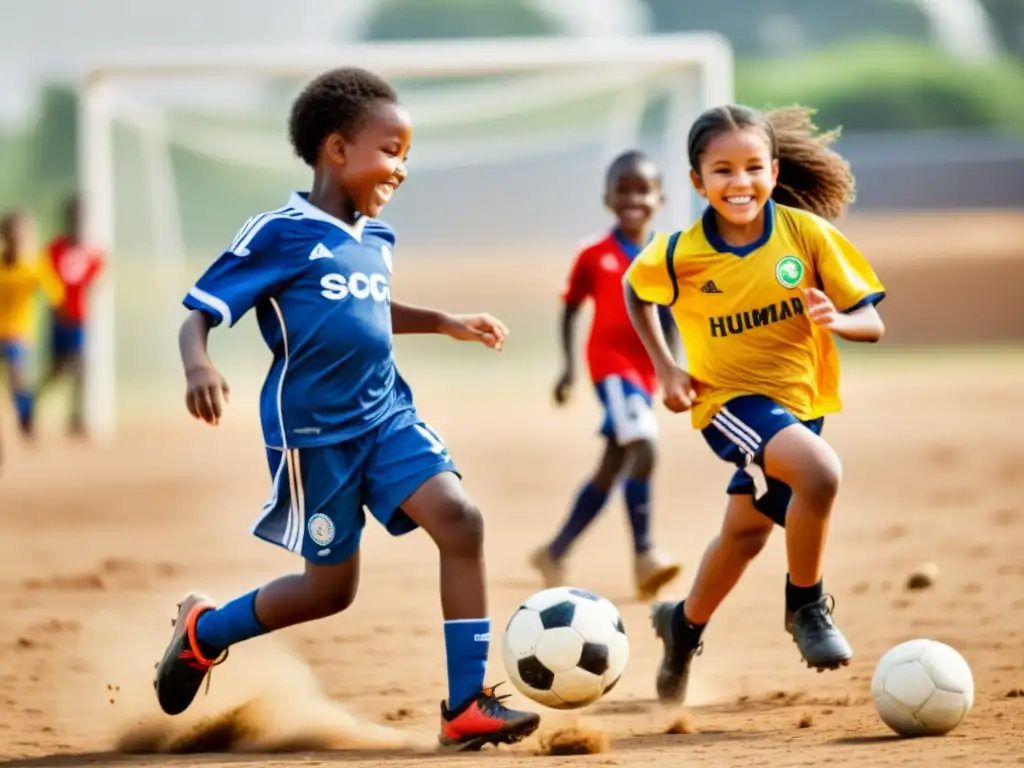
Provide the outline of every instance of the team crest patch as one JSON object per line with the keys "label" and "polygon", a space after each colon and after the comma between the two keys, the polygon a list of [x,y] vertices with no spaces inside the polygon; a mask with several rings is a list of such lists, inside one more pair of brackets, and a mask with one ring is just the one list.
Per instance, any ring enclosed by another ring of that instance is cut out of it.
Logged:
{"label": "team crest patch", "polygon": [[335,525],[331,519],[322,513],[317,513],[310,517],[307,527],[310,537],[315,544],[321,547],[325,547],[333,542],[336,532]]}
{"label": "team crest patch", "polygon": [[775,275],[779,283],[784,287],[790,289],[798,287],[802,281],[805,268],[803,262],[795,256],[790,255],[784,257],[777,262],[775,269]]}

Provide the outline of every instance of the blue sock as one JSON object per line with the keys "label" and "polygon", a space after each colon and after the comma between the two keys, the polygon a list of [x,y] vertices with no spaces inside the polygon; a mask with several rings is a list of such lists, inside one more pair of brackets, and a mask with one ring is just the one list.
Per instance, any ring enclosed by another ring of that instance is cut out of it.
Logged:
{"label": "blue sock", "polygon": [[27,426],[31,423],[34,401],[33,396],[31,392],[21,390],[14,393],[15,406],[19,423],[23,427]]}
{"label": "blue sock", "polygon": [[266,633],[267,629],[259,620],[255,612],[255,600],[258,589],[224,604],[219,608],[206,612],[199,618],[196,628],[196,637],[205,652],[220,652],[237,643]]}
{"label": "blue sock", "polygon": [[624,484],[624,492],[629,521],[632,531],[634,543],[634,550],[637,555],[646,552],[651,549],[650,532],[650,511],[649,507],[650,495],[650,481],[646,479],[634,479],[630,478]]}
{"label": "blue sock", "polygon": [[448,709],[455,711],[483,689],[490,639],[490,619],[466,619],[446,621],[444,625],[449,693],[448,700]]}
{"label": "blue sock", "polygon": [[575,540],[598,515],[607,501],[608,492],[598,489],[588,481],[582,488],[577,496],[568,518],[549,548],[550,555],[556,559],[563,557]]}

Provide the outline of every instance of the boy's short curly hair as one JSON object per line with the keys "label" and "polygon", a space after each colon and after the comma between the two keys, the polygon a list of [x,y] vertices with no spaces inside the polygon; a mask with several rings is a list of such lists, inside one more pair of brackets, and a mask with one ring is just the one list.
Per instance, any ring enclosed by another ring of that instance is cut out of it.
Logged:
{"label": "boy's short curly hair", "polygon": [[295,153],[310,167],[315,165],[320,146],[325,138],[333,132],[352,138],[372,107],[379,103],[397,103],[397,94],[393,87],[380,77],[361,68],[343,67],[324,72],[308,83],[293,103],[289,119],[289,136]]}
{"label": "boy's short curly hair", "polygon": [[650,165],[657,175],[660,183],[660,170],[651,156],[642,150],[632,149],[621,153],[613,159],[606,170],[605,183],[607,188],[625,172],[630,172],[645,165]]}

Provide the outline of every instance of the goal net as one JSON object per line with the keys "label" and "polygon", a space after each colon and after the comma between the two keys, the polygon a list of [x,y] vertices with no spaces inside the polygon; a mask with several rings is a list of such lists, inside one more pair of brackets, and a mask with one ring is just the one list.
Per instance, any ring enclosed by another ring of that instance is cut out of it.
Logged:
{"label": "goal net", "polygon": [[[440,292],[434,301],[461,310],[502,311],[514,324],[518,338],[550,340],[555,298],[578,241],[611,225],[601,199],[606,164],[620,151],[640,147],[662,165],[667,203],[655,224],[678,230],[693,221],[699,209],[688,180],[686,134],[700,110],[732,99],[732,55],[727,43],[715,34],[688,34],[602,40],[562,38],[467,40],[354,44],[334,50],[226,49],[118,56],[93,68],[83,83],[80,158],[86,236],[109,251],[112,266],[96,287],[87,343],[86,422],[91,436],[105,439],[132,414],[180,408],[183,388],[176,343],[183,294],[249,216],[284,205],[291,190],[306,190],[310,175],[288,145],[286,122],[291,101],[307,79],[334,66],[359,65],[392,80],[415,123],[408,180],[382,215],[398,232],[395,294],[429,301],[428,286]],[[227,374],[258,382],[270,360],[249,317],[228,335],[214,332],[210,347]],[[500,300],[496,285],[513,298]]]}

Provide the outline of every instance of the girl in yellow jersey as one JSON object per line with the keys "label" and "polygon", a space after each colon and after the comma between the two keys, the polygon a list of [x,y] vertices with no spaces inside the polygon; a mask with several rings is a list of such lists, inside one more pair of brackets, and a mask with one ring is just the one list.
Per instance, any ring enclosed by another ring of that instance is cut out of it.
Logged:
{"label": "girl in yellow jersey", "polygon": [[[833,336],[873,343],[882,337],[885,328],[875,308],[885,291],[866,260],[828,220],[839,216],[853,196],[854,182],[847,163],[829,148],[837,132],[818,135],[807,110],[792,108],[763,115],[746,107],[728,106],[707,111],[692,125],[688,145],[692,183],[709,204],[701,220],[687,231],[658,236],[632,263],[624,282],[630,316],[656,368],[667,408],[675,412],[691,411],[692,422],[719,457],[740,467],[728,487],[728,504],[722,530],[707,549],[688,597],[679,603],[655,603],[651,619],[665,650],[656,685],[661,700],[683,701],[692,658],[700,652],[703,628],[752,560],[762,550],[776,524],[785,527],[788,564],[785,623],[807,665],[822,670],[848,665],[853,650],[833,623],[831,599],[823,593],[822,562],[829,520],[841,475],[840,459],[821,435],[824,415],[840,411],[838,356]],[[678,366],[669,352],[655,312],[657,305],[670,305],[682,336],[686,361]]]}
{"label": "girl in yellow jersey", "polygon": [[36,298],[42,291],[54,305],[60,302],[63,292],[60,282],[46,265],[45,261],[38,258],[32,220],[22,212],[6,212],[0,219],[0,368],[6,368],[8,386],[14,398],[20,429],[23,435],[30,436],[32,431],[33,395],[28,381],[27,358],[33,345],[36,321]]}

